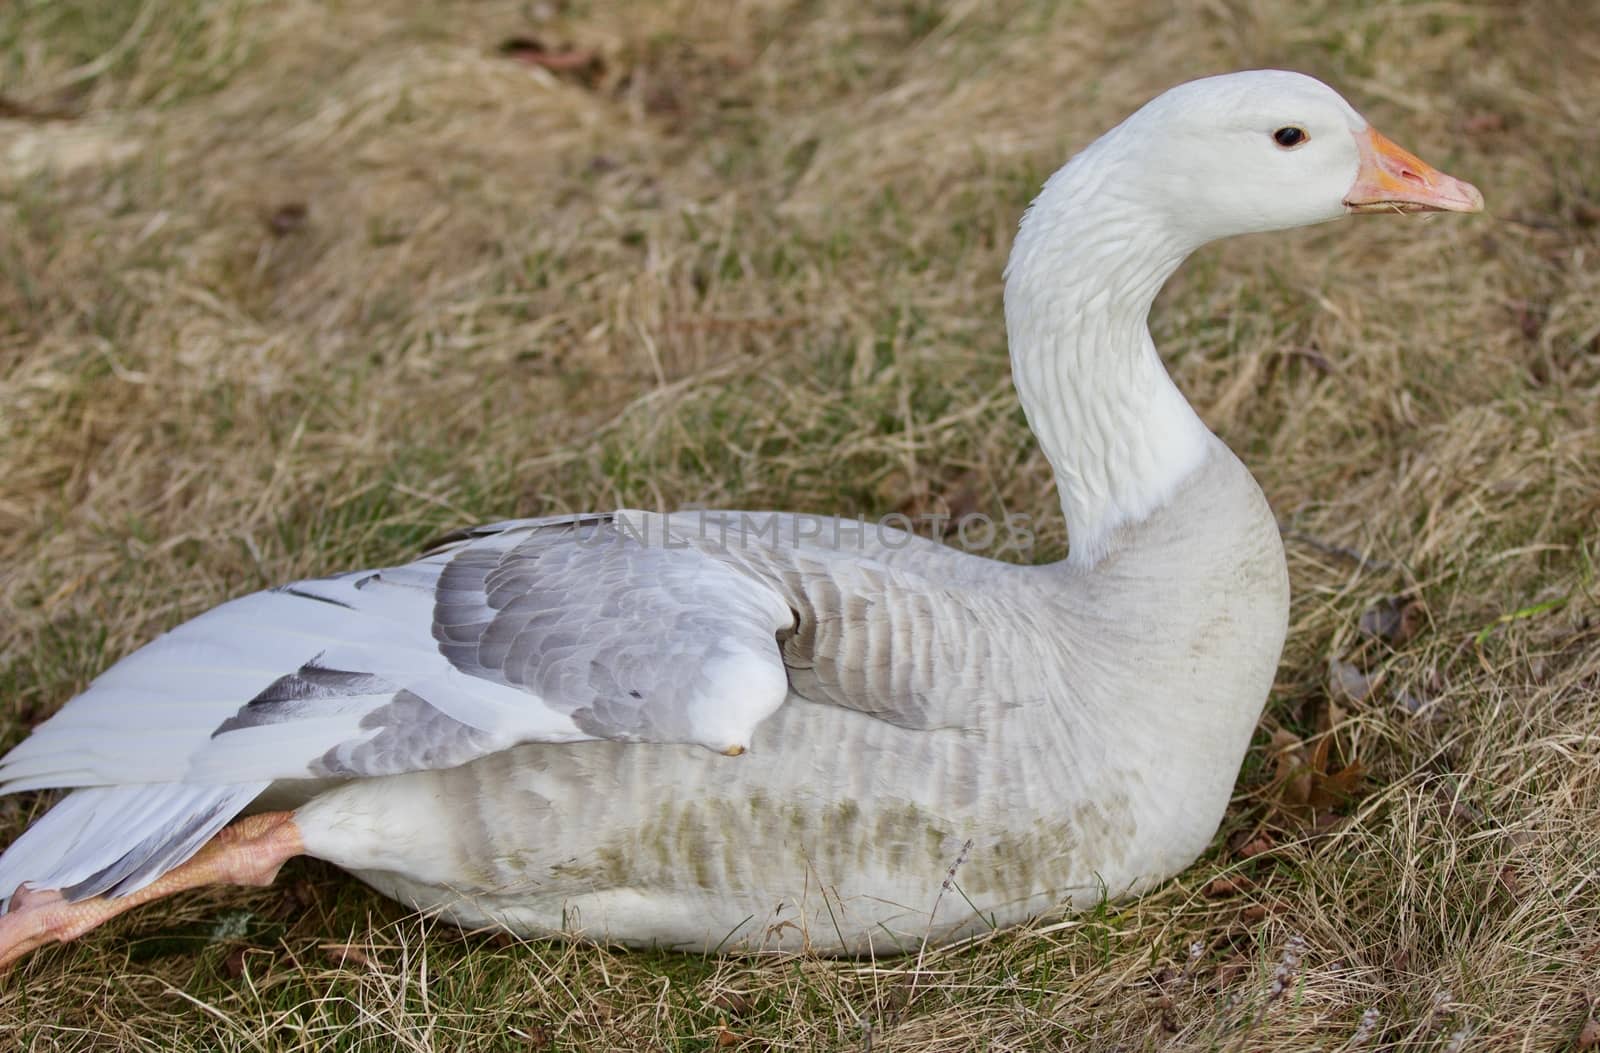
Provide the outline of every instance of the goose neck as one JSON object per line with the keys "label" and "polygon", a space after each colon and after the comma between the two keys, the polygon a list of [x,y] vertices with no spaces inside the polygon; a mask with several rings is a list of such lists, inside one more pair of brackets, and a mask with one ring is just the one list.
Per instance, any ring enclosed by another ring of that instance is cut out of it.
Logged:
{"label": "goose neck", "polygon": [[1130,194],[1119,193],[1116,166],[1097,165],[1092,151],[1055,174],[1025,216],[1006,270],[1005,307],[1014,381],[1027,418],[1053,470],[1070,538],[1069,566],[1091,567],[1107,554],[1120,528],[1139,523],[1173,497],[1182,482],[1200,466],[1214,438],[1170,380],[1150,337],[1146,318],[1155,295],[1193,247]]}

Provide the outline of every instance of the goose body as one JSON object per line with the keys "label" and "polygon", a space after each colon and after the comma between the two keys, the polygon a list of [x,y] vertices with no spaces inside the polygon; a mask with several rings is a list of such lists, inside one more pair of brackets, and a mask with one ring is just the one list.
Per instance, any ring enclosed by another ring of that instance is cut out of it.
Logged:
{"label": "goose body", "polygon": [[855,519],[739,513],[618,513],[508,522],[467,532],[410,565],[298,583],[225,603],[123,659],[0,761],[0,790],[74,788],[0,857],[0,965],[51,939],[69,938],[142,898],[209,880],[268,881],[284,858],[301,852],[336,863],[391,896],[464,924],[694,950],[892,952],[1148,889],[1192,862],[1214,834],[1274,674],[1286,629],[1289,582],[1274,518],[1249,472],[1194,414],[1165,373],[1144,323],[1154,293],[1190,251],[1222,235],[1292,226],[1374,208],[1476,210],[1478,193],[1386,143],[1326,85],[1296,74],[1260,71],[1189,83],[1161,96],[1080,154],[1048,182],[1024,219],[1005,279],[1013,373],[1027,416],[1054,469],[1073,549],[1058,565],[1013,566]]}

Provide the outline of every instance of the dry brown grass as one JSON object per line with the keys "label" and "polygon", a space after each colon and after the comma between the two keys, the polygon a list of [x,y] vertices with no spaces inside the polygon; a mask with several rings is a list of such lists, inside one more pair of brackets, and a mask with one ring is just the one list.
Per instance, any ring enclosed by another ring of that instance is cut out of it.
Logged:
{"label": "dry brown grass", "polygon": [[[1077,146],[1172,81],[1231,68],[1280,64],[1325,76],[1398,141],[1485,189],[1490,216],[1429,222],[1376,219],[1213,248],[1188,265],[1158,306],[1156,333],[1182,388],[1253,468],[1285,522],[1296,598],[1288,653],[1235,807],[1212,852],[1155,896],[907,962],[722,961],[469,937],[410,916],[328,868],[301,863],[274,889],[182,897],[31,960],[0,986],[0,1042],[27,1049],[852,1049],[1578,1050],[1600,989],[1600,629],[1595,622],[1600,366],[1600,17],[1590,3],[1133,3],[1114,16],[1087,4],[766,2],[384,4],[379,2],[23,0],[0,9],[0,94],[22,118],[0,119],[0,700],[0,745],[9,745],[120,654],[225,597],[297,576],[406,558],[423,538],[464,522],[595,507],[721,504],[879,513],[977,481],[979,504],[1056,522],[1055,498],[1006,383],[998,276],[1017,216],[1041,178]],[[1317,736],[1368,774],[1359,794],[1303,826],[1293,810]],[[587,81],[513,62],[496,45],[516,34],[599,52],[605,68]],[[1362,612],[1401,593],[1419,600],[1399,640],[1363,635]],[[14,835],[43,802],[0,802],[0,840]],[[1330,689],[1333,660],[1361,698]]]}

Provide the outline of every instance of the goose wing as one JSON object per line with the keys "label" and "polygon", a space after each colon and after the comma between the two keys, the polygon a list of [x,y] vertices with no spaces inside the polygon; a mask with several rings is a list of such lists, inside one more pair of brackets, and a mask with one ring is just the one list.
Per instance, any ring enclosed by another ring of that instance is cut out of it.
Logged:
{"label": "goose wing", "polygon": [[222,604],[121,660],[0,761],[0,790],[159,783],[234,783],[279,779],[370,776],[455,765],[519,743],[596,739],[693,743],[735,753],[788,693],[776,635],[793,627],[793,613],[776,589],[672,540],[651,542],[620,514],[513,522],[476,531],[405,566],[296,583]]}

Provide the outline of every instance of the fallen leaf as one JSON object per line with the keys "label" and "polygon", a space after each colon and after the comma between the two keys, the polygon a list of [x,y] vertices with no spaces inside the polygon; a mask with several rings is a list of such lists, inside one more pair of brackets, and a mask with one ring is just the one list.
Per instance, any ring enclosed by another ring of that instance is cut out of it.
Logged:
{"label": "fallen leaf", "polygon": [[976,472],[968,472],[959,478],[952,492],[947,496],[946,501],[949,513],[958,526],[962,520],[979,512],[979,478]]}
{"label": "fallen leaf", "polygon": [[1318,810],[1327,809],[1347,802],[1357,795],[1365,776],[1364,767],[1359,760],[1335,772],[1316,775],[1310,801],[1313,808]]}
{"label": "fallen leaf", "polygon": [[1264,904],[1249,904],[1239,912],[1240,921],[1247,925],[1254,925],[1266,919],[1270,912]]}
{"label": "fallen leaf", "polygon": [[1461,122],[1461,130],[1468,135],[1479,135],[1503,131],[1506,126],[1506,120],[1502,114],[1491,112],[1481,112],[1469,116]]}
{"label": "fallen leaf", "polygon": [[280,204],[264,214],[263,221],[271,234],[275,237],[283,237],[299,231],[306,226],[309,215],[309,208],[305,203],[296,201]]}
{"label": "fallen leaf", "polygon": [[1348,710],[1334,698],[1330,697],[1323,700],[1324,704],[1318,707],[1315,721],[1316,731],[1319,736],[1326,736],[1331,732],[1342,725],[1348,719]]}
{"label": "fallen leaf", "polygon": [[499,46],[499,52],[504,56],[525,64],[539,67],[560,75],[565,75],[592,87],[604,73],[604,62],[599,53],[591,49],[563,48],[551,49],[535,37],[519,36],[506,39]]}
{"label": "fallen leaf", "polygon": [[530,1026],[521,1032],[527,1043],[537,1049],[549,1048],[553,1043],[554,1039],[553,1034],[546,1026],[536,1024]]}
{"label": "fallen leaf", "polygon": [[1330,761],[1330,754],[1333,743],[1333,736],[1324,734],[1319,737],[1307,764],[1315,778],[1325,776],[1329,769]]}
{"label": "fallen leaf", "polygon": [[1334,694],[1342,696],[1350,701],[1358,703],[1364,700],[1372,690],[1373,680],[1357,666],[1339,659],[1331,659],[1330,664],[1330,686]]}
{"label": "fallen leaf", "polygon": [[1268,834],[1263,833],[1245,842],[1235,852],[1241,858],[1248,859],[1264,853],[1276,847],[1275,840]]}
{"label": "fallen leaf", "polygon": [[1447,807],[1449,818],[1476,828],[1484,826],[1488,821],[1488,817],[1480,810],[1471,804],[1450,794],[1442,787],[1434,794],[1440,804]]}
{"label": "fallen leaf", "polygon": [[1400,611],[1400,624],[1395,637],[1391,642],[1395,647],[1399,647],[1415,638],[1428,624],[1428,614],[1426,606],[1418,599],[1413,598],[1407,601]]}
{"label": "fallen leaf", "polygon": [[1498,885],[1508,894],[1513,901],[1520,902],[1521,898],[1521,881],[1515,868],[1509,864],[1501,866],[1497,876]]}
{"label": "fallen leaf", "polygon": [[686,109],[681,91],[671,83],[657,78],[650,82],[644,93],[643,101],[645,112],[653,116],[673,116],[682,114]]}
{"label": "fallen leaf", "polygon": [[246,957],[249,949],[243,945],[231,950],[225,957],[222,964],[222,971],[229,980],[238,980],[243,976],[246,970]]}
{"label": "fallen leaf", "polygon": [[1236,954],[1225,961],[1218,967],[1216,975],[1216,987],[1221,988],[1227,987],[1249,972],[1250,968],[1250,960],[1244,956]]}
{"label": "fallen leaf", "polygon": [[315,886],[308,879],[301,879],[293,882],[285,888],[285,899],[289,905],[301,911],[310,910],[318,904],[318,898]]}
{"label": "fallen leaf", "polygon": [[1224,898],[1254,889],[1256,883],[1244,875],[1228,875],[1214,878],[1204,885],[1200,893],[1204,898],[1215,899]]}
{"label": "fallen leaf", "polygon": [[724,1027],[720,1027],[716,1037],[716,1046],[719,1048],[727,1048],[737,1045],[744,1040],[742,1037]]}
{"label": "fallen leaf", "polygon": [[1575,1043],[1575,1048],[1580,1051],[1600,1049],[1600,1019],[1590,1017],[1580,1031]]}
{"label": "fallen leaf", "polygon": [[1545,326],[1548,313],[1548,305],[1536,305],[1526,300],[1510,300],[1508,304],[1519,331],[1526,340],[1532,342],[1537,340]]}
{"label": "fallen leaf", "polygon": [[1398,630],[1400,622],[1399,607],[1392,597],[1375,603],[1362,612],[1358,620],[1358,629],[1370,637],[1387,640]]}
{"label": "fallen leaf", "polygon": [[64,121],[76,119],[80,114],[63,107],[45,106],[23,102],[0,94],[0,119],[11,119],[37,123],[53,121]]}
{"label": "fallen leaf", "polygon": [[1416,636],[1427,623],[1427,609],[1416,597],[1401,596],[1385,597],[1368,607],[1358,619],[1358,628],[1367,636],[1384,641],[1394,647],[1399,648]]}
{"label": "fallen leaf", "polygon": [[1272,735],[1271,746],[1275,759],[1275,771],[1274,778],[1279,787],[1277,804],[1280,809],[1292,812],[1302,809],[1308,803],[1312,787],[1313,769],[1302,740],[1289,731],[1280,728]]}
{"label": "fallen leaf", "polygon": [[1283,727],[1274,732],[1268,748],[1275,767],[1272,781],[1260,795],[1269,808],[1267,821],[1276,825],[1275,820],[1303,828],[1326,831],[1339,817],[1328,818],[1319,814],[1346,803],[1360,791],[1365,772],[1359,761],[1352,761],[1334,770],[1336,739],[1333,730],[1346,719],[1343,709],[1330,701],[1323,712],[1312,718],[1321,730],[1311,746]]}
{"label": "fallen leaf", "polygon": [[[916,486],[907,488],[900,473],[891,474],[890,481],[899,480],[901,488],[911,490],[897,503],[896,511],[910,519],[913,533],[937,539],[948,537],[963,530],[963,520],[979,512],[979,476],[973,472],[967,472],[952,482],[943,486],[936,492],[927,480],[920,481]],[[980,540],[984,531],[981,523],[973,522],[967,528],[972,543]]]}
{"label": "fallen leaf", "polygon": [[1270,750],[1275,754],[1282,754],[1288,751],[1303,750],[1303,743],[1300,737],[1285,728],[1279,728],[1274,730],[1269,741]]}
{"label": "fallen leaf", "polygon": [[749,1012],[753,1005],[753,1001],[748,995],[735,991],[725,991],[719,993],[710,1000],[710,1005],[715,1008],[735,1017],[743,1016]]}
{"label": "fallen leaf", "polygon": [[1336,371],[1333,363],[1315,347],[1311,347],[1292,347],[1279,349],[1278,355],[1285,358],[1297,358],[1305,360],[1320,373],[1326,375]]}
{"label": "fallen leaf", "polygon": [[341,966],[348,962],[363,966],[370,967],[374,965],[373,959],[368,955],[366,951],[356,945],[355,944],[327,944],[320,947],[326,959],[335,965]]}

